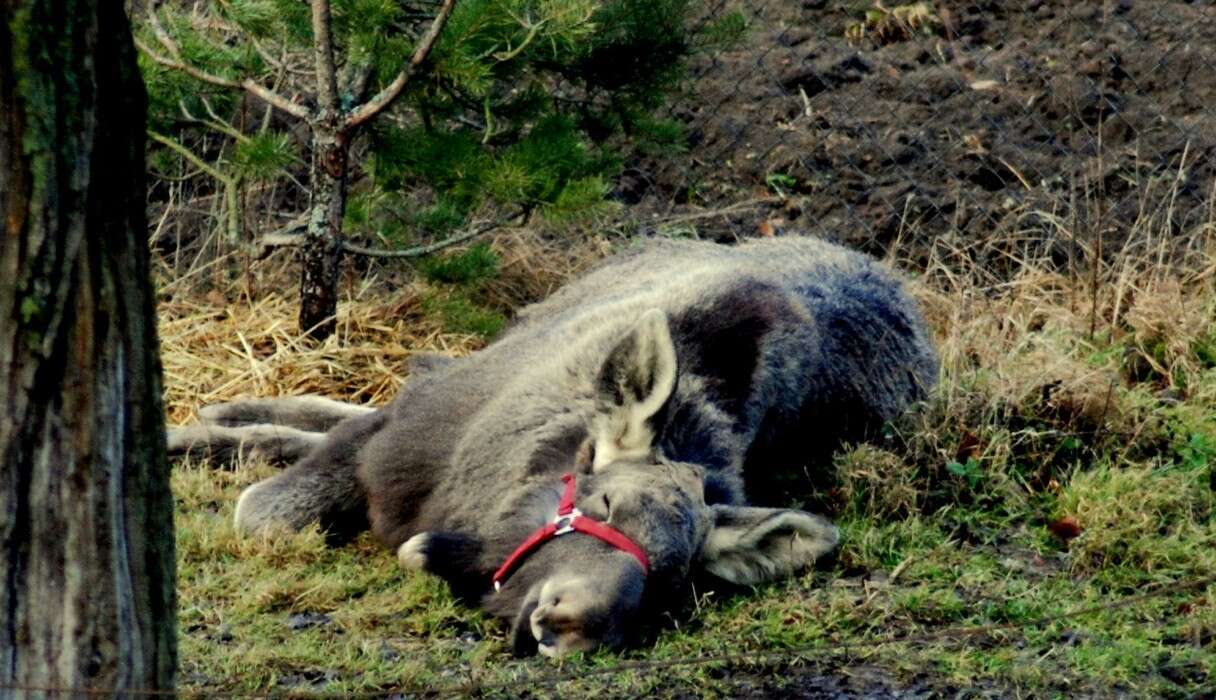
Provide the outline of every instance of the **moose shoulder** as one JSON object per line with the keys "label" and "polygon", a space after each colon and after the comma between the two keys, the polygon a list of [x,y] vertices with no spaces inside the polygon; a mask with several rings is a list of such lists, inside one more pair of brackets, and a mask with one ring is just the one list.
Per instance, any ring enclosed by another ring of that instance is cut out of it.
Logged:
{"label": "moose shoulder", "polygon": [[893,274],[865,256],[814,239],[788,238],[728,246],[689,242],[655,243],[616,257],[520,314],[518,321],[494,343],[465,359],[421,359],[393,403],[377,411],[314,398],[245,401],[206,408],[199,424],[170,432],[170,447],[180,452],[204,449],[223,454],[254,450],[295,463],[283,472],[244,491],[236,509],[236,527],[252,533],[319,523],[333,534],[368,528],[410,568],[425,569],[446,578],[456,592],[511,622],[517,653],[547,653],[628,644],[643,609],[669,605],[694,567],[736,583],[756,583],[796,572],[836,546],[838,533],[824,517],[773,507],[779,482],[814,474],[840,442],[863,439],[927,392],[936,378],[936,358],[916,307]]}

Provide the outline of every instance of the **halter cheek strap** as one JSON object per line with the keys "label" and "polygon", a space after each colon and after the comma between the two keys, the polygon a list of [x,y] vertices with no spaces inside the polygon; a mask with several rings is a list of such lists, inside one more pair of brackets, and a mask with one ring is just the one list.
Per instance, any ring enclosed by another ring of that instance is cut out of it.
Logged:
{"label": "halter cheek strap", "polygon": [[578,532],[595,537],[633,556],[642,567],[644,574],[649,572],[649,562],[645,553],[633,540],[609,525],[586,516],[574,506],[575,477],[568,473],[561,477],[565,487],[553,520],[537,529],[516,548],[493,575],[492,580],[495,590],[500,590],[503,583],[525,558],[545,543],[559,536],[574,532]]}

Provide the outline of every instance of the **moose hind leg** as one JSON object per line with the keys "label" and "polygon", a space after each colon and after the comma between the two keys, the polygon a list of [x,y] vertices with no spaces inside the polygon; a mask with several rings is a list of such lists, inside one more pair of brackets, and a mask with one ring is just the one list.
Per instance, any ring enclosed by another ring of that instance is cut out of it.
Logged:
{"label": "moose hind leg", "polygon": [[247,399],[210,405],[199,410],[200,422],[215,425],[233,427],[260,424],[270,424],[289,427],[311,432],[327,432],[343,420],[373,413],[375,408],[341,402],[317,396]]}
{"label": "moose hind leg", "polygon": [[388,416],[381,411],[345,422],[324,436],[322,442],[302,459],[281,473],[246,488],[237,501],[234,517],[236,529],[247,534],[263,534],[277,529],[298,530],[317,522],[330,534],[341,540],[367,528],[366,512],[367,500],[356,474],[358,453],[369,437],[382,428]]}
{"label": "moose hind leg", "polygon": [[200,423],[188,426],[171,428],[167,431],[168,456],[178,458],[207,459],[217,465],[231,465],[242,459],[253,457],[260,457],[276,464],[288,464],[300,460],[323,443],[325,439],[325,433],[307,431],[282,425],[260,424],[231,427],[206,423]]}
{"label": "moose hind leg", "polygon": [[343,474],[326,473],[316,469],[299,469],[305,464],[299,464],[279,474],[246,488],[238,498],[234,514],[234,523],[237,530],[245,534],[258,535],[278,530],[297,531],[316,523],[342,540],[366,528],[365,508],[361,492],[353,479],[345,479]]}

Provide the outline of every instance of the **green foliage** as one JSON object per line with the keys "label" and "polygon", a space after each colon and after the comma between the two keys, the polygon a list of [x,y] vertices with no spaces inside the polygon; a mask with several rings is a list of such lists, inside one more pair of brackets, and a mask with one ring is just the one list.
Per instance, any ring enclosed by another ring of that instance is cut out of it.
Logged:
{"label": "green foliage", "polygon": [[946,464],[946,468],[949,473],[961,479],[973,490],[979,486],[983,479],[983,471],[978,460],[973,457],[967,459],[965,463],[961,463],[957,461],[951,461]]}
{"label": "green foliage", "polygon": [[506,318],[500,313],[480,306],[461,290],[450,290],[445,292],[437,292],[424,297],[422,305],[424,312],[439,318],[445,330],[454,333],[464,333],[480,336],[490,340],[499,333],[506,324]]}
{"label": "green foliage", "polygon": [[1201,433],[1190,433],[1187,441],[1176,449],[1179,460],[1179,466],[1186,470],[1197,470],[1212,467],[1216,462],[1216,440],[1211,436]]}
{"label": "green foliage", "polygon": [[782,173],[771,173],[764,178],[767,186],[779,195],[784,194],[786,190],[791,190],[796,187],[798,183],[796,178]]}
{"label": "green foliage", "polygon": [[1113,569],[1126,567],[1131,570],[1118,575],[1153,580],[1166,576],[1173,578],[1202,577],[1216,570],[1216,522],[1212,517],[1216,499],[1209,486],[1207,475],[1195,469],[1154,469],[1142,467],[1121,468],[1102,465],[1092,470],[1077,474],[1058,499],[1058,513],[1076,518],[1084,529],[1069,545],[1072,566],[1075,572],[1115,574]]}
{"label": "green foliage", "polygon": [[1216,326],[1213,326],[1204,337],[1197,339],[1193,345],[1194,354],[1201,364],[1207,368],[1211,368],[1216,367]]}
{"label": "green foliage", "polygon": [[440,233],[451,231],[464,222],[467,206],[459,200],[449,196],[441,198],[432,205],[420,208],[408,214],[407,221],[417,231]]}
{"label": "green foliage", "polygon": [[718,49],[725,49],[736,45],[743,39],[748,27],[748,18],[739,10],[724,12],[718,15],[711,21],[707,23],[701,32],[699,39],[707,47]]}
{"label": "green foliage", "polygon": [[680,154],[687,150],[687,135],[685,126],[681,122],[670,119],[652,119],[648,117],[643,117],[634,122],[633,135],[637,139],[639,149],[642,153],[651,156],[670,156]]}
{"label": "green foliage", "polygon": [[253,179],[269,179],[274,177],[297,160],[292,143],[288,134],[277,132],[258,133],[244,141],[238,142],[235,151],[235,165],[240,174]]}
{"label": "green foliage", "polygon": [[423,297],[422,308],[425,313],[437,318],[446,331],[476,335],[486,339],[494,338],[506,324],[506,317],[500,312],[483,305],[485,284],[498,274],[500,258],[486,243],[479,243],[464,251],[442,254],[423,259],[417,266],[423,277],[438,287]]}
{"label": "green foliage", "polygon": [[601,176],[592,176],[568,182],[553,202],[542,209],[542,214],[546,221],[556,225],[569,225],[591,222],[598,216],[607,214],[614,207],[612,203],[605,201],[604,196],[609,188]]}
{"label": "green foliage", "polygon": [[499,257],[490,248],[488,244],[480,243],[461,253],[432,257],[424,260],[419,266],[423,274],[429,281],[464,285],[473,284],[493,277],[498,273]]}
{"label": "green foliage", "polygon": [[271,0],[234,0],[219,5],[218,10],[221,16],[229,20],[252,36],[260,38],[270,37],[277,27],[277,16],[281,9]]}
{"label": "green foliage", "polygon": [[[591,220],[607,211],[606,198],[628,148],[652,154],[684,149],[685,135],[677,123],[654,118],[651,113],[680,82],[685,59],[693,51],[723,46],[739,37],[746,24],[740,14],[730,13],[699,29],[691,29],[694,0],[464,0],[456,5],[423,70],[416,72],[388,119],[378,119],[360,133],[353,153],[365,155],[352,171],[363,177],[350,190],[372,193],[359,211],[345,218],[351,233],[403,245],[440,237],[465,225],[474,212],[537,209],[552,223]],[[187,63],[236,82],[248,78],[307,104],[315,102],[311,16],[308,4],[281,0],[215,0],[212,4],[187,10],[162,5],[159,16]],[[291,125],[252,111],[241,93],[205,84],[145,59],[141,63],[149,87],[151,126],[207,159],[227,151],[238,174],[263,180],[289,176],[306,183],[308,154],[294,153]],[[408,61],[435,14],[434,3],[379,0],[332,0],[332,31],[340,74],[339,99],[344,110],[363,103],[391,82]],[[147,26],[137,28],[146,45],[160,46]],[[215,135],[235,141],[231,149],[215,147]]]}

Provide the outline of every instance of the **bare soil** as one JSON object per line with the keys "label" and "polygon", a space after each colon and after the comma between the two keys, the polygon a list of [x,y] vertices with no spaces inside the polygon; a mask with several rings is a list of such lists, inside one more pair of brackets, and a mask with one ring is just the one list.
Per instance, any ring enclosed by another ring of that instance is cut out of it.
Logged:
{"label": "bare soil", "polygon": [[[701,232],[724,237],[755,234],[758,221],[803,228],[876,253],[897,240],[914,248],[949,230],[977,238],[1023,230],[1029,212],[1051,213],[1070,203],[1088,222],[1069,221],[1057,255],[1067,255],[1067,238],[1078,230],[1102,230],[1113,250],[1138,220],[1152,213],[1169,221],[1163,229],[1182,234],[1209,220],[1216,171],[1216,2],[1075,2],[1047,0],[970,2],[950,0],[931,3],[940,22],[930,29],[884,42],[868,38],[851,44],[844,32],[872,3],[770,0],[738,7],[752,20],[751,28],[741,46],[698,59],[689,93],[672,111],[690,130],[692,158],[638,162],[622,182],[618,196],[667,212],[684,204],[714,207],[740,201],[741,194],[773,192],[784,196],[758,212],[746,210],[701,223]],[[1146,213],[1146,188],[1173,188],[1171,211]]]}

